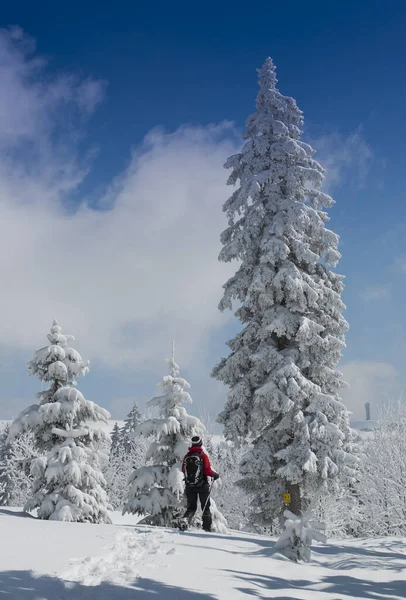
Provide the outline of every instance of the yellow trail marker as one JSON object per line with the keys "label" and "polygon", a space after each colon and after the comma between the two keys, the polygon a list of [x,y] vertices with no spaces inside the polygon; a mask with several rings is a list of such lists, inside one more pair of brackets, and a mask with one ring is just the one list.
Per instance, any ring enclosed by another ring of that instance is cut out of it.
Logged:
{"label": "yellow trail marker", "polygon": [[283,501],[285,504],[289,504],[291,501],[291,495],[290,493],[287,493],[283,494]]}

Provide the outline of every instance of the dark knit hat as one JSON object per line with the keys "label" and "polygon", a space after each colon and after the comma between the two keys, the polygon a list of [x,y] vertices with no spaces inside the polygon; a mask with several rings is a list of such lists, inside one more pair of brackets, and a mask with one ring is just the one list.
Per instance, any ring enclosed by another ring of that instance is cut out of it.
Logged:
{"label": "dark knit hat", "polygon": [[202,446],[202,438],[199,436],[195,436],[191,438],[192,445],[195,446]]}

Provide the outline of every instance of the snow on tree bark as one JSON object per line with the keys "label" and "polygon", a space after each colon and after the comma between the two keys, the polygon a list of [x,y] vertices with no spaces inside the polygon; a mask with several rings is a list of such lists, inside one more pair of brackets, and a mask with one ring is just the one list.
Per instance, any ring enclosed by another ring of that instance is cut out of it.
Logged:
{"label": "snow on tree bark", "polygon": [[38,393],[39,405],[34,405],[23,411],[11,427],[11,437],[25,430],[33,431],[38,449],[46,454],[31,461],[31,473],[34,478],[33,491],[24,509],[28,511],[37,508],[39,517],[45,519],[98,523],[103,522],[111,522],[108,511],[110,507],[105,489],[106,483],[100,469],[101,454],[97,444],[107,436],[102,430],[94,426],[97,422],[106,423],[109,417],[109,413],[94,403],[85,399],[76,388],[76,377],[87,374],[89,362],[83,360],[77,351],[67,345],[74,338],[63,334],[59,323],[55,320],[48,336],[49,345],[37,351],[28,366],[29,373],[38,376],[41,381],[49,382],[51,387]]}
{"label": "snow on tree bark", "polygon": [[282,494],[288,491],[294,496],[294,511],[300,514],[319,487],[334,481],[341,469],[351,469],[353,462],[348,412],[337,394],[345,384],[336,367],[345,344],[344,337],[348,326],[342,314],[345,308],[342,302],[343,277],[332,270],[339,260],[338,236],[326,227],[328,216],[324,209],[334,205],[334,200],[320,189],[325,171],[313,157],[315,151],[300,139],[303,117],[294,99],[283,95],[277,90],[275,68],[270,57],[259,71],[259,90],[255,113],[248,118],[244,145],[241,151],[227,160],[225,167],[232,169],[228,184],[240,184],[222,207],[228,218],[228,227],[221,235],[223,247],[218,260],[241,262],[238,270],[225,284],[219,310],[232,309],[234,301],[238,303],[236,315],[244,327],[229,343],[230,353],[213,369],[213,376],[230,387],[227,404],[217,420],[224,425],[226,438],[235,441],[251,440],[252,448],[242,460],[241,469],[245,490],[255,493],[254,503],[258,521],[268,523],[283,512]]}

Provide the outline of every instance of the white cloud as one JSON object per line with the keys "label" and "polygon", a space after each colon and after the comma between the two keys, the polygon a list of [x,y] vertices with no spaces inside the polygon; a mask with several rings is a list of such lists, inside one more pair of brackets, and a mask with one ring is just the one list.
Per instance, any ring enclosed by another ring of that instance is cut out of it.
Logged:
{"label": "white cloud", "polygon": [[341,391],[342,397],[348,408],[353,414],[354,420],[363,420],[365,417],[365,403],[370,401],[371,407],[371,417],[376,418],[378,407],[390,399],[396,398],[399,394],[400,388],[397,371],[393,365],[389,363],[376,361],[353,361],[341,365],[341,369],[344,375],[345,380],[349,383],[350,387]]}
{"label": "white cloud", "polygon": [[231,143],[218,141],[218,136],[224,133],[224,127],[207,129],[182,129],[171,135],[155,133],[143,153],[134,157],[127,172],[121,180],[112,209],[104,212],[95,211],[83,206],[73,215],[65,214],[60,205],[41,202],[20,207],[12,202],[12,196],[2,194],[0,209],[0,252],[3,274],[8,282],[0,298],[0,311],[9,317],[0,324],[0,338],[3,344],[30,347],[41,342],[55,314],[67,328],[74,329],[88,355],[117,364],[128,361],[138,363],[149,359],[164,349],[175,338],[183,356],[190,362],[202,353],[212,329],[223,321],[217,309],[223,283],[230,269],[217,262],[220,230],[224,225],[220,208],[227,196],[221,164],[232,149]]}
{"label": "white cloud", "polygon": [[[225,158],[235,150],[230,123],[207,127],[183,127],[171,134],[155,129],[134,154],[126,172],[119,177],[101,203],[109,203],[110,210],[95,211],[82,204],[74,215],[64,211],[62,200],[85,177],[73,143],[54,145],[55,124],[49,120],[51,107],[70,110],[73,106],[87,114],[99,100],[102,84],[77,81],[75,77],[42,78],[39,85],[35,76],[45,65],[14,44],[9,33],[2,32],[0,39],[5,55],[2,66],[9,76],[1,85],[0,115],[11,110],[11,119],[0,119],[0,145],[9,148],[22,139],[41,151],[31,153],[27,162],[26,145],[20,154],[13,153],[0,167],[0,265],[3,287],[0,297],[0,343],[2,347],[33,350],[43,342],[54,316],[77,337],[78,346],[85,355],[119,367],[128,362],[134,368],[167,351],[172,338],[176,339],[183,365],[204,359],[211,330],[228,319],[217,310],[222,285],[234,266],[218,264],[219,236],[226,223],[220,208],[229,193],[225,185],[226,173],[222,167]],[[18,96],[20,103],[12,106]]]}

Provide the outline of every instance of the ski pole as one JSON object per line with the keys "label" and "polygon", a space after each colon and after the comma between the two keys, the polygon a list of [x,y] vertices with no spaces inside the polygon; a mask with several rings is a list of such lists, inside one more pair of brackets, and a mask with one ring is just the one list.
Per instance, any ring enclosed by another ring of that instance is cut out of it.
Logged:
{"label": "ski pole", "polygon": [[214,479],[213,478],[211,484],[209,488],[209,493],[203,508],[202,511],[202,513],[203,515],[206,508],[206,507],[210,498],[211,491],[214,483]]}

